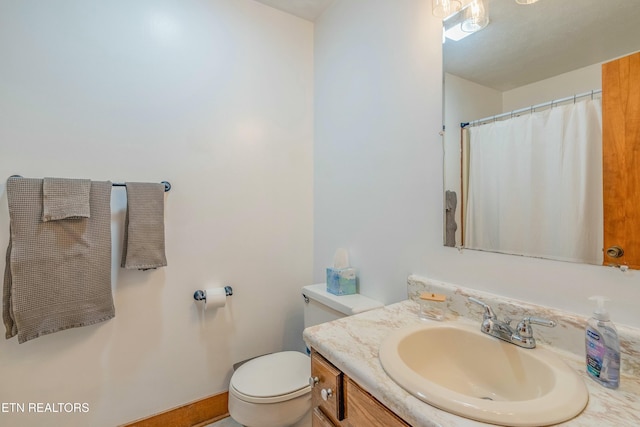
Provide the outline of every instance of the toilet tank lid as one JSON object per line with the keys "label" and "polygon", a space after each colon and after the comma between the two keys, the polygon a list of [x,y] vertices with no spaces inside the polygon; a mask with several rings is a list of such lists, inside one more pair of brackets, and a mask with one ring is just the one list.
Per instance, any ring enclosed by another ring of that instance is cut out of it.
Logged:
{"label": "toilet tank lid", "polygon": [[254,398],[263,399],[286,395],[309,388],[310,366],[310,358],[301,352],[291,351],[284,351],[258,357],[243,364],[235,371],[231,379],[231,385],[242,394]]}
{"label": "toilet tank lid", "polygon": [[326,283],[308,285],[303,287],[303,294],[312,299],[348,316],[378,308],[383,307],[384,304],[360,294],[344,295],[337,296],[326,291]]}

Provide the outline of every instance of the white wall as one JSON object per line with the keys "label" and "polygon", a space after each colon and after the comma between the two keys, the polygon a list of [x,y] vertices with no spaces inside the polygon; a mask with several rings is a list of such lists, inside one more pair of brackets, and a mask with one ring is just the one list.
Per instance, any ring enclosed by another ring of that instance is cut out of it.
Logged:
{"label": "white wall", "polygon": [[596,90],[602,88],[601,75],[601,63],[598,63],[556,76],[510,90],[503,92],[503,112],[511,111],[542,103]]}
{"label": "white wall", "polygon": [[439,131],[441,127],[441,34],[439,24],[432,18],[426,1],[340,0],[316,23],[316,127],[314,147],[315,178],[314,280],[320,280],[335,248],[342,245],[351,249],[354,266],[360,268],[361,292],[390,302],[406,298],[406,273],[410,271],[454,283],[583,314],[591,313],[590,295],[603,294],[613,298],[610,309],[614,321],[640,327],[637,305],[640,294],[640,272],[630,271],[623,273],[616,269],[465,250],[461,253],[455,249],[442,247],[442,155]]}
{"label": "white wall", "polygon": [[444,190],[456,191],[458,203],[456,211],[456,222],[458,226],[456,232],[456,244],[459,245],[462,241],[461,176],[460,172],[461,166],[461,149],[460,145],[461,133],[460,124],[498,114],[502,112],[502,92],[496,90],[445,72],[444,79],[444,111],[445,133],[443,138],[444,150]]}
{"label": "white wall", "polygon": [[[170,181],[174,187],[166,197],[166,230],[168,267],[151,272],[127,271],[118,268],[125,206],[125,190],[113,188],[113,291],[117,317],[101,324],[56,333],[19,345],[16,339],[0,340],[0,402],[88,402],[88,414],[0,414],[0,426],[113,426],[227,390],[233,363],[256,355],[284,349],[301,349],[303,323],[300,287],[312,282],[313,24],[249,0],[111,1],[60,0],[55,2],[0,0],[0,178],[18,174],[28,177],[60,176],[120,181]],[[210,284],[232,284],[235,293],[224,310],[201,312],[193,301],[193,292]],[[0,248],[7,246],[9,222],[4,182],[0,186]]]}
{"label": "white wall", "polygon": [[441,29],[431,14],[429,2],[422,0],[341,0],[335,2],[316,22],[315,41],[314,240],[314,280],[324,281],[326,267],[331,265],[335,248],[344,247],[350,251],[352,265],[358,269],[361,293],[385,302],[397,301],[406,297],[406,279],[409,274],[426,270],[428,249],[442,245],[442,233],[437,238],[432,230],[442,230],[442,151],[438,133],[441,127],[441,45],[433,42],[441,36]]}

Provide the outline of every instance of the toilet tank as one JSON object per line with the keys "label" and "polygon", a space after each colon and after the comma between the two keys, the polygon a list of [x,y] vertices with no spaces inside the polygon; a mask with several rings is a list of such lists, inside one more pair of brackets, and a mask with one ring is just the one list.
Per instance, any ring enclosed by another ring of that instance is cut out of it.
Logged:
{"label": "toilet tank", "polygon": [[304,326],[305,328],[340,318],[371,310],[377,308],[383,307],[383,303],[359,294],[345,295],[338,296],[327,292],[325,283],[303,286],[302,293],[305,301],[304,308]]}

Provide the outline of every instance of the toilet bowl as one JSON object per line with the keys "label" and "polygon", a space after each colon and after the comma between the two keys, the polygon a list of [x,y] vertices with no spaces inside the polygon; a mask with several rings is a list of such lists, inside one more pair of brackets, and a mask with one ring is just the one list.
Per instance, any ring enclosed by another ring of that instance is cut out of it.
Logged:
{"label": "toilet bowl", "polygon": [[247,427],[305,427],[310,426],[311,390],[308,380],[310,376],[310,358],[303,353],[292,351],[269,354],[253,359],[240,366],[234,373],[231,380],[229,390],[229,413],[234,420]]}
{"label": "toilet bowl", "polygon": [[[254,358],[241,365],[233,374],[230,381],[228,411],[234,420],[246,427],[311,427],[311,387],[308,382],[311,375],[310,358],[304,353],[293,351],[284,351]],[[326,284],[317,284],[303,287],[305,328],[311,326],[384,306],[383,304],[358,294],[354,295],[336,296],[326,292]]]}

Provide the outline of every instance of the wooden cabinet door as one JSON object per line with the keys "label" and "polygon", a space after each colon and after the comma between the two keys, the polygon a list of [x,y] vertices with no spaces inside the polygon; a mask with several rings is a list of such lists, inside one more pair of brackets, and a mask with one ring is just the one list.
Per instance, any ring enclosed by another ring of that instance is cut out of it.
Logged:
{"label": "wooden cabinet door", "polygon": [[[603,196],[604,218],[604,265],[626,265],[635,269],[640,268],[640,53],[637,53],[602,65],[603,113]],[[619,257],[612,257],[613,252],[608,250],[619,246],[625,253]]]}
{"label": "wooden cabinet door", "polygon": [[319,407],[326,416],[331,419],[334,424],[338,425],[340,421],[344,419],[345,415],[345,409],[343,393],[343,373],[335,367],[317,352],[312,351],[311,362],[311,377],[318,380],[312,389],[312,404],[314,408]]}
{"label": "wooden cabinet door", "polygon": [[398,417],[350,379],[348,378],[346,388],[348,410],[347,425],[351,427],[411,427]]}

